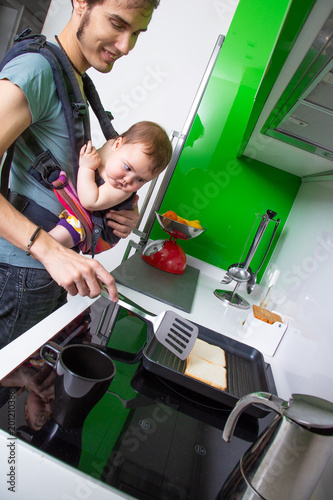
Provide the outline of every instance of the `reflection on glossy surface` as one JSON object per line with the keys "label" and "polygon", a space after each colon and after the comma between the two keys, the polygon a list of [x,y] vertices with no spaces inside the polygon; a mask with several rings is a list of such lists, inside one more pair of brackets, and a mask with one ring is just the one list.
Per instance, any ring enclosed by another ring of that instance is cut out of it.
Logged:
{"label": "reflection on glossy surface", "polygon": [[42,451],[43,451],[73,466],[78,466],[81,454],[82,438],[83,427],[67,429],[59,425],[54,419],[51,419],[45,423],[42,428],[37,431],[35,431],[28,426],[23,426],[18,429],[16,435]]}
{"label": "reflection on glossy surface", "polygon": [[64,428],[73,428],[82,427],[87,416],[98,401],[102,398],[110,384],[115,374],[115,365],[109,356],[95,347],[85,344],[73,344],[62,347],[53,342],[49,342],[42,347],[40,351],[42,359],[56,370],[55,381],[55,391],[52,414],[54,420]]}
{"label": "reflection on glossy surface", "polygon": [[[110,388],[88,414],[82,425],[74,428],[64,428],[48,413],[44,418],[50,418],[38,429],[44,417],[38,420],[24,420],[24,408],[22,408],[21,423],[17,417],[16,435],[37,448],[126,493],[140,499],[161,498],[161,491],[168,498],[197,499],[215,500],[224,482],[242,455],[256,439],[261,428],[266,425],[267,416],[259,420],[255,416],[247,415],[240,421],[232,445],[222,442],[222,431],[230,411],[230,407],[163,379],[144,369],[140,361],[147,338],[147,327],[145,323],[122,308],[101,297],[94,304],[56,336],[53,340],[65,345],[89,340],[95,345],[108,346],[105,351],[112,355],[116,352],[116,373]],[[8,431],[7,408],[5,403],[3,408],[5,416],[0,425]],[[18,401],[25,393],[16,396]],[[198,477],[193,483],[193,473]],[[17,416],[19,412],[19,404],[17,400]]]}
{"label": "reflection on glossy surface", "polygon": [[25,418],[28,424],[33,430],[37,430],[41,429],[44,425],[50,419],[52,415],[53,403],[53,398],[45,400],[40,397],[37,393],[33,392],[29,392],[25,406]]}

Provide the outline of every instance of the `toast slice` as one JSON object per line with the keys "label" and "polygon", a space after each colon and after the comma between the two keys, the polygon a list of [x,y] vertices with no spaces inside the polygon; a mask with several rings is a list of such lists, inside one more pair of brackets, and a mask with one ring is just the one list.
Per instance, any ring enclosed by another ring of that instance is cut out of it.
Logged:
{"label": "toast slice", "polygon": [[253,305],[253,313],[254,317],[260,320],[269,324],[275,324],[273,323],[278,322],[282,323],[282,319],[281,319],[280,315],[279,315],[259,306]]}
{"label": "toast slice", "polygon": [[191,351],[190,356],[194,355],[203,359],[209,362],[225,367],[226,363],[225,353],[223,349],[215,345],[210,344],[198,338],[195,343]]}
{"label": "toast slice", "polygon": [[227,373],[226,369],[222,366],[203,359],[191,353],[187,360],[185,375],[189,376],[223,391],[227,388]]}

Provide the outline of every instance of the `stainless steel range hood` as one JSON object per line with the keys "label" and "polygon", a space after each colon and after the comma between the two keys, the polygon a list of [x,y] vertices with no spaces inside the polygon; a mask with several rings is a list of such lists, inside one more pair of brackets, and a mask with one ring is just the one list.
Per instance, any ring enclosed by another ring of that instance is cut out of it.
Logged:
{"label": "stainless steel range hood", "polygon": [[321,173],[332,173],[333,169],[333,18],[332,1],[317,0],[314,5],[263,107],[244,150],[244,155],[303,177]]}
{"label": "stainless steel range hood", "polygon": [[332,11],[305,56],[262,129],[262,133],[315,154],[322,156],[333,161],[333,22],[333,11]]}

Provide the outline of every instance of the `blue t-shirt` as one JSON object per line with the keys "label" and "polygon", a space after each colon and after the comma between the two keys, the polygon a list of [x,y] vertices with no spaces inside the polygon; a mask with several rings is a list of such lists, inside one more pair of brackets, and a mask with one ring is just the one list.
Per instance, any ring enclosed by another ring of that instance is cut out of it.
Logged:
{"label": "blue t-shirt", "polygon": [[[58,98],[51,68],[49,63],[41,54],[29,53],[17,57],[9,62],[0,73],[0,79],[7,79],[22,89],[28,101],[32,117],[32,122],[30,129],[44,150],[49,149],[56,158],[69,177],[73,181],[73,170],[71,162],[71,156],[66,124],[62,106]],[[33,178],[27,171],[35,159],[32,153],[26,147],[23,141],[19,137],[16,142],[13,161],[10,174],[10,188],[12,192],[22,194],[33,200],[46,209],[57,215],[61,213],[63,208],[52,191],[44,187]],[[0,237],[0,262],[22,267],[44,268],[42,264],[28,256],[22,251]]]}

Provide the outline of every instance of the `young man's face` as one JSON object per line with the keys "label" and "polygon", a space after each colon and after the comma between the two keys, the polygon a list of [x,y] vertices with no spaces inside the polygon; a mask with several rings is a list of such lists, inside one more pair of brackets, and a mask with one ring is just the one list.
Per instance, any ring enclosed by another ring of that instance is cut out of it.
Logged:
{"label": "young man's face", "polygon": [[52,413],[53,402],[53,398],[48,400],[44,400],[37,395],[33,392],[29,392],[29,393],[25,407],[25,418],[28,424],[32,429],[36,430],[40,430],[47,421],[51,419]]}
{"label": "young man's face", "polygon": [[112,69],[114,62],[122,56],[128,54],[134,47],[140,33],[146,31],[152,15],[152,10],[146,10],[142,8],[126,8],[126,2],[119,0],[105,0],[101,5],[95,5],[92,9],[88,10],[85,2],[81,0],[81,6],[84,5],[79,27],[77,31],[77,37],[86,68],[93,67],[97,70],[103,73],[107,73]]}

